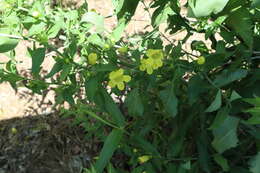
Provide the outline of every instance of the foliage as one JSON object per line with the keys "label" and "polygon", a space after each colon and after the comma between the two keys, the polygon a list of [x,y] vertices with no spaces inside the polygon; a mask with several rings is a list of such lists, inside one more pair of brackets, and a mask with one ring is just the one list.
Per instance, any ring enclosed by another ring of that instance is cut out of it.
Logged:
{"label": "foliage", "polygon": [[[104,144],[97,161],[93,160],[93,166],[88,172],[107,172],[111,173],[122,172],[140,173],[145,172],[185,173],[214,172],[244,173],[249,172],[255,173],[259,172],[260,107],[260,92],[259,88],[260,80],[259,59],[260,27],[259,23],[260,15],[259,1],[255,0],[191,0],[184,6],[177,0],[155,0],[149,3],[139,0],[130,1],[126,0],[112,0],[119,25],[111,32],[107,31],[104,25],[105,17],[96,12],[88,9],[87,1],[77,9],[65,9],[61,7],[51,7],[51,3],[47,0],[32,1],[14,0],[0,0],[7,8],[0,8],[1,17],[0,21],[1,31],[0,52],[5,52],[11,59],[0,72],[0,82],[9,82],[15,89],[18,83],[24,83],[26,87],[40,94],[54,86],[57,105],[67,101],[70,105],[70,109],[63,111],[65,115],[74,116],[76,122],[83,124],[87,132],[87,137],[93,137]],[[153,31],[131,36],[123,39],[123,32],[134,14],[138,4],[144,4],[151,17]],[[27,49],[32,61],[32,78],[27,78],[21,75],[16,68],[18,61],[15,56],[15,47],[20,40],[27,40],[33,43],[32,47]],[[42,77],[41,72],[42,64],[46,55],[50,51],[57,52],[53,58],[56,62],[48,74]],[[200,40],[194,40],[190,46],[191,51],[184,49],[184,45],[188,44],[188,39],[198,33],[203,34],[210,44]],[[177,42],[164,34],[168,33],[172,36],[180,32],[186,33],[185,38]],[[167,22],[165,33],[159,30],[161,24]],[[76,97],[84,88],[83,99]],[[188,7],[188,13],[182,13],[184,7]],[[61,42],[61,47],[52,43],[55,41]],[[151,7],[154,12],[150,12]]]}

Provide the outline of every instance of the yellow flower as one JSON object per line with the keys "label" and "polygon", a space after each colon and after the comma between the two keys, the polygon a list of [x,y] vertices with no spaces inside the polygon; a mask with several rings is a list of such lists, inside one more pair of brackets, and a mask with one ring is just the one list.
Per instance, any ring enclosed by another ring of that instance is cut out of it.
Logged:
{"label": "yellow flower", "polygon": [[97,63],[97,59],[98,57],[96,53],[90,53],[88,56],[88,60],[89,64],[93,65]]}
{"label": "yellow flower", "polygon": [[111,88],[112,86],[112,88],[117,86],[119,90],[123,90],[125,87],[124,81],[125,82],[129,82],[131,79],[132,78],[128,75],[124,75],[124,71],[121,67],[119,70],[113,71],[109,74],[109,78],[110,80],[108,84]]}
{"label": "yellow flower", "polygon": [[161,49],[148,49],[146,53],[146,55],[149,57],[146,59],[142,59],[141,61],[140,70],[143,71],[147,71],[148,74],[152,74],[153,72],[153,70],[155,70],[162,66],[163,64],[163,53]]}
{"label": "yellow flower", "polygon": [[146,53],[147,57],[155,59],[163,59],[163,51],[160,49],[148,49]]}
{"label": "yellow flower", "polygon": [[138,160],[140,164],[142,164],[148,161],[153,157],[148,155],[144,155],[139,157],[138,156]]}
{"label": "yellow flower", "polygon": [[125,47],[118,48],[118,52],[121,54],[125,54],[128,50],[128,47],[124,46]]}
{"label": "yellow flower", "polygon": [[205,61],[205,57],[202,56],[197,59],[197,63],[200,65],[203,65],[204,64],[206,60]]}
{"label": "yellow flower", "polygon": [[154,69],[153,66],[153,59],[149,58],[147,59],[142,59],[141,61],[140,70],[143,71],[147,71],[148,74],[152,74]]}

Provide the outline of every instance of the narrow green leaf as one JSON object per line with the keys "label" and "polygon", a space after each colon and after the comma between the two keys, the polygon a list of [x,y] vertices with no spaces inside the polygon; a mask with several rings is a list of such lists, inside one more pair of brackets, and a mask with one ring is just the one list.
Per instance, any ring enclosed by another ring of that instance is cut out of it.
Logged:
{"label": "narrow green leaf", "polygon": [[175,87],[171,86],[166,89],[162,91],[160,91],[159,95],[161,100],[162,100],[163,103],[167,113],[172,117],[175,117],[177,114],[178,110],[177,105],[178,107],[178,100],[174,92],[174,88]]}
{"label": "narrow green leaf", "polygon": [[238,140],[236,132],[237,131],[237,127],[239,123],[239,119],[234,117],[229,116],[223,123],[221,126],[216,129],[213,130],[214,139],[212,143],[212,145],[219,153],[223,153],[225,151],[229,149],[237,146]]}
{"label": "narrow green leaf", "polygon": [[250,171],[253,173],[259,173],[260,171],[260,151],[257,155],[252,158],[249,162],[250,167]]}
{"label": "narrow green leaf", "polygon": [[123,135],[123,131],[118,129],[114,129],[109,135],[106,139],[105,143],[104,144],[98,159],[94,166],[96,169],[97,173],[103,173],[103,171],[107,164],[111,158],[116,149],[117,149],[121,139],[122,139]]}
{"label": "narrow green leaf", "polygon": [[105,108],[106,112],[107,112],[111,115],[113,119],[115,124],[120,127],[124,127],[125,123],[125,119],[122,113],[118,107],[115,102],[107,92],[104,88],[100,89],[102,94]]}
{"label": "narrow green leaf", "polygon": [[142,116],[144,111],[144,107],[139,93],[138,89],[135,89],[131,91],[128,95],[125,102],[128,109],[129,114],[133,116]]}
{"label": "narrow green leaf", "polygon": [[52,77],[57,73],[62,70],[63,66],[63,62],[61,61],[57,61],[53,66],[51,70],[45,77],[45,78],[49,78]]}
{"label": "narrow green leaf", "polygon": [[243,99],[244,101],[258,107],[260,107],[260,97],[256,97],[258,98],[247,98]]}
{"label": "narrow green leaf", "polygon": [[45,53],[46,49],[44,48],[40,48],[33,50],[29,48],[28,47],[28,51],[32,59],[32,72],[34,75],[38,75],[41,69],[41,65],[43,62],[45,57]]}
{"label": "narrow green leaf", "polygon": [[200,167],[202,168],[202,170],[208,173],[212,172],[211,171],[211,160],[210,155],[208,150],[208,146],[207,133],[204,132],[206,131],[200,133],[202,134],[199,137],[198,135],[197,142],[197,147],[199,155],[199,159],[198,159]]}
{"label": "narrow green leaf", "polygon": [[217,110],[221,107],[222,101],[221,94],[221,90],[219,90],[214,100],[211,104],[205,111],[206,112],[213,112]]}

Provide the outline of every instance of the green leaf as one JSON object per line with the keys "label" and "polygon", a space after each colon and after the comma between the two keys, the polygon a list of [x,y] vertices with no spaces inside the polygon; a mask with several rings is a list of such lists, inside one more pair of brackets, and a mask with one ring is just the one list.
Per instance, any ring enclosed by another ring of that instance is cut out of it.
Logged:
{"label": "green leaf", "polygon": [[190,9],[195,16],[196,17],[203,17],[211,15],[212,13],[216,14],[222,11],[228,2],[230,0],[207,0],[209,1],[201,0],[189,0],[189,5]]}
{"label": "green leaf", "polygon": [[227,107],[224,107],[220,109],[215,117],[215,118],[212,124],[209,129],[212,130],[217,128],[221,126],[226,119],[228,118],[229,110]]}
{"label": "green leaf", "polygon": [[98,34],[93,34],[89,36],[87,40],[89,40],[87,41],[95,45],[102,47],[104,47],[105,43],[104,40],[102,40]]}
{"label": "green leaf", "polygon": [[67,76],[70,74],[72,67],[72,65],[70,64],[64,64],[63,67],[62,71],[59,77],[59,80],[62,81],[66,80]]}
{"label": "green leaf", "polygon": [[106,139],[105,143],[104,144],[98,159],[94,166],[96,169],[97,173],[102,173],[107,164],[111,158],[116,149],[117,149],[121,139],[122,139],[123,135],[123,131],[119,129],[114,129],[109,135]]}
{"label": "green leaf", "polygon": [[40,22],[42,23],[38,23],[33,25],[32,26],[29,30],[28,33],[28,37],[39,34],[44,31],[46,30],[46,24],[44,22]]}
{"label": "green leaf", "polygon": [[126,99],[126,105],[128,109],[129,114],[133,116],[142,116],[144,112],[144,106],[142,102],[142,100],[139,93],[138,89],[135,89],[131,91],[128,95]]}
{"label": "green leaf", "polygon": [[253,173],[259,173],[260,171],[260,163],[259,165],[260,161],[260,151],[257,155],[252,158],[249,162],[250,167],[250,171]]}
{"label": "green leaf", "polygon": [[216,129],[213,130],[214,139],[212,143],[212,145],[219,153],[223,153],[225,151],[229,149],[237,146],[238,140],[236,132],[238,124],[239,124],[239,119],[234,117],[229,116],[223,123],[223,124]]}
{"label": "green leaf", "polygon": [[103,33],[105,29],[104,28],[104,17],[94,12],[89,12],[85,13],[82,17],[81,22],[85,22],[90,23],[95,26],[96,32],[101,33]]}
{"label": "green leaf", "polygon": [[232,91],[230,98],[230,102],[231,102],[235,100],[242,98],[236,91]]}
{"label": "green leaf", "polygon": [[94,101],[94,100],[96,93],[97,92],[99,87],[98,88],[99,80],[97,77],[92,77],[94,78],[89,78],[91,79],[87,80],[85,84],[86,94],[88,98],[88,100],[93,101]]}
{"label": "green leaf", "polygon": [[45,78],[49,78],[52,77],[57,73],[62,70],[63,66],[63,61],[59,60],[57,60],[57,61],[53,66],[51,70],[45,77]]}
{"label": "green leaf", "polygon": [[260,97],[256,97],[258,98],[247,98],[243,99],[244,101],[258,107],[260,107]]}
{"label": "green leaf", "polygon": [[260,8],[260,0],[251,0],[253,1],[251,5],[253,8]]}
{"label": "green leaf", "polygon": [[242,69],[238,69],[235,71],[226,71],[228,70],[223,71],[220,75],[217,75],[215,81],[214,79],[214,84],[219,87],[222,87],[229,84],[233,82],[241,79],[247,76],[248,73],[247,70]]}
{"label": "green leaf", "polygon": [[160,91],[159,95],[161,100],[162,100],[163,103],[167,113],[171,116],[174,117],[177,115],[178,110],[177,106],[178,108],[178,100],[174,92],[174,88],[173,85],[171,86],[166,89],[162,91]]}
{"label": "green leaf", "polygon": [[119,11],[120,13],[120,9],[121,10],[123,6],[124,0],[112,0],[112,3],[114,7],[116,15]]}
{"label": "green leaf", "polygon": [[222,97],[221,92],[221,90],[219,90],[214,100],[211,104],[205,111],[206,112],[213,112],[217,110],[221,107],[222,101],[221,95]]}
{"label": "green leaf", "polygon": [[113,38],[114,38],[116,42],[120,40],[124,31],[124,30],[126,27],[126,23],[124,19],[120,20],[118,25],[117,26],[113,31],[111,35],[112,37]]}
{"label": "green leaf", "polygon": [[32,73],[35,75],[39,75],[39,73],[41,69],[41,65],[43,62],[45,57],[45,53],[46,49],[44,48],[40,48],[33,50],[29,48],[28,47],[28,51],[32,59]]}
{"label": "green leaf", "polygon": [[216,163],[220,166],[221,166],[222,170],[226,172],[229,171],[230,168],[229,167],[228,160],[223,157],[223,156],[219,154],[215,154],[217,155],[214,155],[214,159]]}
{"label": "green leaf", "polygon": [[123,4],[121,9],[120,10],[117,14],[117,17],[120,21],[123,18],[125,18],[125,22],[127,23],[129,22],[131,18],[134,14],[139,2],[139,0],[130,0],[132,1],[127,0],[123,0]]}
{"label": "green leaf", "polygon": [[6,35],[6,34],[10,34],[10,32],[8,28],[4,28],[0,29],[0,53],[4,53],[12,50],[18,45],[19,41],[18,39],[11,38]]}
{"label": "green leaf", "polygon": [[226,20],[226,24],[235,31],[238,36],[242,38],[246,45],[251,48],[253,43],[253,28],[251,19],[251,15],[248,9],[246,8],[241,7],[230,14],[230,15]]}
{"label": "green leaf", "polygon": [[103,97],[105,111],[109,113],[112,117],[114,121],[115,124],[120,127],[124,127],[125,123],[125,119],[122,113],[118,107],[115,102],[107,92],[106,90],[102,88],[103,89],[99,89],[99,90],[101,93]]}
{"label": "green leaf", "polygon": [[197,150],[198,148],[199,159],[198,159],[200,167],[206,172],[209,173],[211,172],[211,160],[210,155],[208,150],[208,146],[207,133],[203,132],[202,132],[200,136],[197,139]]}
{"label": "green leaf", "polygon": [[152,19],[152,24],[153,26],[157,26],[166,21],[167,21],[168,17],[168,15],[173,15],[174,13],[170,6],[169,2],[168,4],[166,4],[159,6],[160,7],[156,9],[153,13],[152,17],[151,21]]}

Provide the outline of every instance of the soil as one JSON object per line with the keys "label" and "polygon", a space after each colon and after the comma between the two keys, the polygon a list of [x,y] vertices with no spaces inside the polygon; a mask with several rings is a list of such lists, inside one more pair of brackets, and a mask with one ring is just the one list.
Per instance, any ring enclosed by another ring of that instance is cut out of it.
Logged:
{"label": "soil", "polygon": [[29,116],[21,118],[17,118],[1,121],[0,126],[0,173],[81,173],[83,168],[89,167],[89,166],[92,161],[92,157],[96,150],[97,153],[97,147],[93,147],[85,138],[86,133],[81,126],[72,126],[73,120],[66,118],[62,118],[59,116],[52,114],[51,115],[39,116]]}

